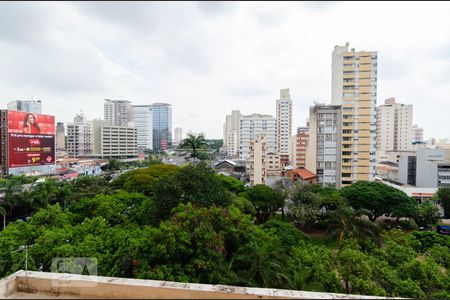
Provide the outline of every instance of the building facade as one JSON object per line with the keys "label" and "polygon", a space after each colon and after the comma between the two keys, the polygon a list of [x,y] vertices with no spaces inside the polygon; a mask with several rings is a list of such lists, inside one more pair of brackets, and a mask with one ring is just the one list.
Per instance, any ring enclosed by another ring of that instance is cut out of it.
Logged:
{"label": "building facade", "polygon": [[142,152],[144,150],[153,150],[153,126],[152,115],[153,113],[151,105],[133,105],[133,120],[134,126],[137,130],[137,139],[138,151]]}
{"label": "building facade", "polygon": [[65,130],[64,123],[60,122],[57,122],[56,127],[56,131],[55,135],[56,141],[56,150],[65,150]]}
{"label": "building facade", "polygon": [[138,157],[138,146],[137,141],[138,133],[137,128],[121,126],[111,126],[102,121],[94,124],[94,141],[96,152],[93,154],[102,158],[113,158],[117,159],[130,158]]}
{"label": "building facade", "polygon": [[280,99],[276,101],[277,130],[277,147],[278,153],[283,154],[289,154],[289,150],[290,138],[292,134],[292,102],[290,94],[288,89],[280,89]]}
{"label": "building facade", "polygon": [[401,158],[399,165],[399,181],[404,184],[409,184],[421,188],[446,188],[450,187],[450,161],[448,156],[448,152],[444,149],[439,149],[419,148],[416,153],[416,155],[406,155]]}
{"label": "building facade", "polygon": [[276,118],[269,115],[253,114],[251,115],[244,115],[240,117],[239,149],[239,159],[249,159],[251,155],[251,145],[255,139],[257,135],[265,135],[266,151],[272,153],[277,153],[277,149],[276,128]]}
{"label": "building facade", "polygon": [[374,180],[376,163],[376,120],[377,86],[377,52],[373,51],[356,51],[348,48],[348,43],[344,46],[336,46],[332,54],[332,105],[340,105],[342,113],[342,129],[341,162],[340,186],[347,186],[358,180],[369,181]]}
{"label": "building facade", "polygon": [[224,139],[224,146],[227,152],[227,156],[232,157],[239,157],[240,129],[240,121],[241,115],[239,110],[232,110],[231,115],[226,115],[226,120],[224,126],[223,141]]}
{"label": "building facade", "polygon": [[173,143],[175,147],[176,146],[180,145],[183,141],[183,133],[182,128],[178,127],[177,127],[175,128],[174,129],[174,139]]}
{"label": "building facade", "polygon": [[92,122],[89,122],[85,117],[83,113],[80,113],[75,115],[73,123],[67,123],[67,137],[66,150],[68,153],[69,157],[73,157],[75,158],[92,155],[93,151],[94,144],[93,137],[93,131]]}
{"label": "building facade", "polygon": [[249,168],[248,172],[250,177],[250,181],[251,185],[262,184],[266,184],[267,180],[266,160],[267,150],[267,143],[264,135],[257,134],[255,137],[250,146],[251,154],[249,160]]}
{"label": "building facade", "polygon": [[309,127],[298,127],[297,130],[297,134],[293,137],[295,137],[294,142],[294,148],[295,150],[293,154],[293,159],[291,159],[292,165],[297,168],[306,168],[306,155],[309,136]]}
{"label": "building facade", "polygon": [[413,113],[413,109],[412,105],[408,105],[397,103],[395,102],[395,98],[390,98],[385,100],[385,104],[378,107],[377,110],[377,151],[378,161],[380,161],[380,155],[388,151],[409,151],[413,149],[412,141],[413,135],[412,119]]}
{"label": "building facade", "polygon": [[7,106],[8,109],[13,110],[29,112],[38,114],[42,114],[42,101],[40,100],[15,100],[8,103]]}
{"label": "building facade", "polygon": [[424,132],[423,128],[420,127],[416,124],[415,124],[412,129],[412,142],[415,143],[421,143],[425,142],[424,139]]}
{"label": "building facade", "polygon": [[[337,105],[325,105],[317,104],[310,108],[309,121],[309,128],[308,141],[306,148],[305,167],[310,171],[316,175],[317,184],[325,186],[330,186],[341,187],[341,178],[342,174],[346,174],[351,170],[347,165],[345,168],[341,165],[351,163],[348,152],[353,142],[348,136],[343,141],[342,133],[341,106]],[[341,147],[345,147],[345,151],[341,151]],[[345,159],[340,158],[346,155]]]}
{"label": "building facade", "polygon": [[109,125],[116,126],[129,126],[133,121],[133,108],[130,101],[126,100],[116,100],[104,99],[104,120],[108,122]]}
{"label": "building facade", "polygon": [[170,104],[164,103],[152,103],[153,119],[153,149],[158,152],[163,150],[172,149],[172,108]]}

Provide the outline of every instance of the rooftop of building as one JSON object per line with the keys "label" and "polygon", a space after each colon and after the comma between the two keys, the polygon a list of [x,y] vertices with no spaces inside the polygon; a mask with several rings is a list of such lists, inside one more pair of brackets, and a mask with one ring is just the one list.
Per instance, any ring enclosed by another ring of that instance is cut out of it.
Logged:
{"label": "rooftop of building", "polygon": [[292,173],[297,175],[304,179],[310,179],[316,177],[316,175],[310,171],[304,168],[300,168],[292,170]]}
{"label": "rooftop of building", "polygon": [[27,272],[22,270],[0,280],[0,297],[8,299],[36,299],[40,298],[103,299],[277,299],[281,298],[290,299],[387,299],[382,297],[303,291],[262,288],[255,288],[220,285],[200,284],[138,279],[106,277],[63,273]]}

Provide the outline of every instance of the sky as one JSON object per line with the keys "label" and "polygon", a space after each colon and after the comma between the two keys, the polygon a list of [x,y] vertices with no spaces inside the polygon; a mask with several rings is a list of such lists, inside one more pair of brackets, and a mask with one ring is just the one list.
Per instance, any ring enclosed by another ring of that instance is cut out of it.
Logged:
{"label": "sky", "polygon": [[71,122],[75,113],[82,111],[88,119],[103,118],[103,99],[125,99],[137,104],[151,104],[155,102],[166,102],[172,104],[173,128],[181,127],[184,131],[204,132],[207,138],[222,138],[225,116],[237,109],[243,114],[258,113],[276,115],[276,101],[279,97],[280,89],[289,88],[293,103],[293,133],[296,127],[305,125],[308,109],[314,102],[329,103],[331,95],[331,54],[335,46],[350,42],[350,49],[378,52],[378,104],[382,104],[386,98],[395,97],[398,103],[413,104],[413,122],[424,128],[425,137],[449,138],[450,92],[450,2],[195,2],[1,2],[0,7],[0,108],[6,108],[6,102],[19,99],[42,99],[43,113],[54,115],[57,122]]}

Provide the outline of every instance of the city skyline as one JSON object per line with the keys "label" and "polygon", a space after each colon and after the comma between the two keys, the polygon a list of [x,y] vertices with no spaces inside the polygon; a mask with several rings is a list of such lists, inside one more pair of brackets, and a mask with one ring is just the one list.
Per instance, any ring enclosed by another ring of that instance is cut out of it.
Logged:
{"label": "city skyline", "polygon": [[[102,118],[104,99],[126,99],[137,105],[166,102],[173,106],[173,126],[204,133],[211,138],[221,138],[223,117],[232,110],[240,110],[243,115],[255,113],[275,115],[274,101],[278,98],[280,89],[289,88],[293,101],[293,128],[304,126],[309,112],[308,108],[316,101],[326,104],[331,103],[331,53],[335,45],[342,45],[349,41],[351,48],[378,52],[378,84],[377,107],[386,99],[394,96],[398,102],[414,105],[413,122],[423,128],[425,137],[449,138],[444,122],[450,106],[448,77],[450,73],[450,27],[445,17],[450,13],[449,3],[412,3],[407,6],[397,3],[182,3],[173,4],[152,3],[59,3],[6,3],[0,14],[0,52],[3,58],[0,67],[1,108],[6,108],[6,103],[18,99],[41,99],[43,113],[55,116],[57,122],[68,122],[82,109],[88,119]],[[360,14],[360,9],[366,9],[370,14]],[[427,113],[429,106],[434,108],[433,114]],[[381,17],[395,22],[380,22]],[[359,28],[351,24],[366,24]],[[23,30],[32,26],[34,31]],[[326,28],[322,24],[335,24]],[[341,18],[346,14],[352,18]]]}

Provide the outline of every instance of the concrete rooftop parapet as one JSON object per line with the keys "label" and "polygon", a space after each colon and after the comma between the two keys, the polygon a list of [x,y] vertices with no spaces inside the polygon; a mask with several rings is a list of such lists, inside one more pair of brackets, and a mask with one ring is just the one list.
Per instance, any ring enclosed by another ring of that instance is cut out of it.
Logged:
{"label": "concrete rooftop parapet", "polygon": [[70,274],[64,273],[52,273],[28,271],[28,275],[22,270],[0,280],[0,298],[15,299],[62,298],[85,299],[89,298],[106,299],[283,299],[387,299],[386,297],[381,297],[354,295],[332,293],[260,288],[253,288],[233,286],[189,283],[109,277]]}

